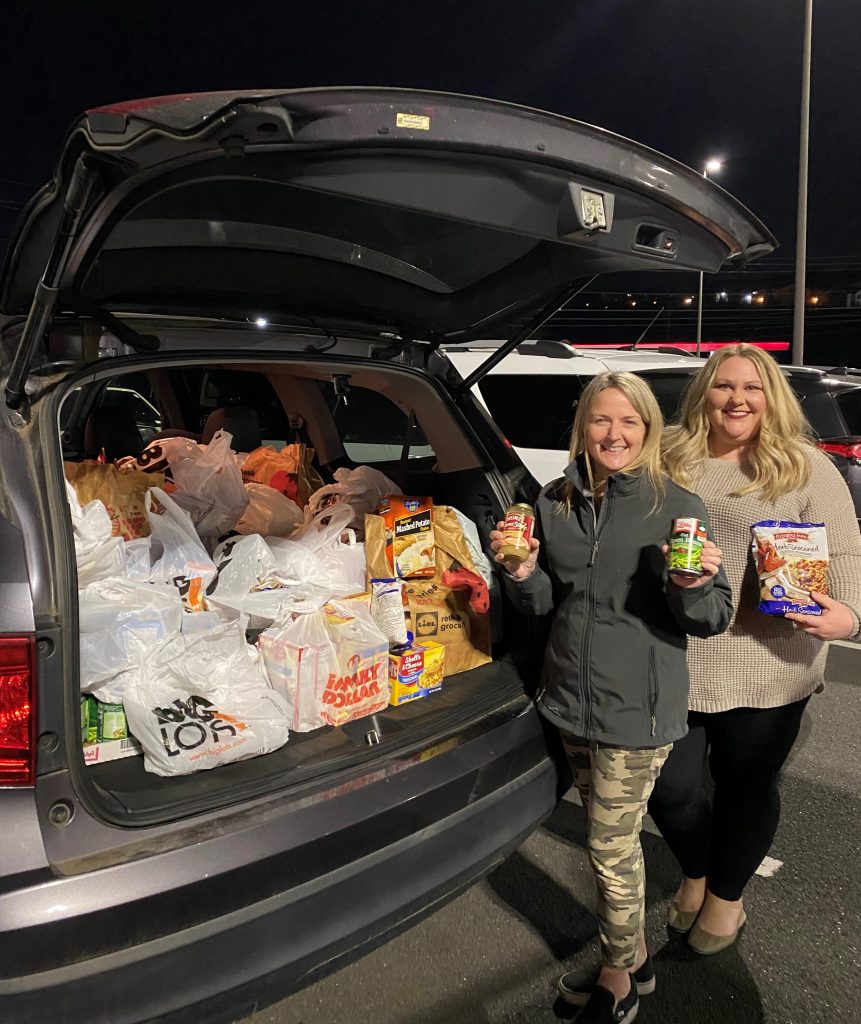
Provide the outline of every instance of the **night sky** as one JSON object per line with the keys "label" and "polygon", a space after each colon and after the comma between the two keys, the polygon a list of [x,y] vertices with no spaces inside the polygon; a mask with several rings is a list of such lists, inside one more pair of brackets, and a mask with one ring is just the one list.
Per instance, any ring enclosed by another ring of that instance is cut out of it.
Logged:
{"label": "night sky", "polygon": [[[9,0],[3,4],[2,105],[0,124],[0,239],[8,238],[19,207],[50,174],[66,126],[85,108],[123,99],[188,91],[337,84],[401,85],[485,95],[560,112],[633,138],[698,168],[713,154],[727,161],[719,181],[763,219],[781,240],[780,260],[793,256],[804,0],[454,0],[276,3],[263,0],[240,2],[52,2]],[[811,135],[809,254],[814,261],[857,254],[861,215],[856,193],[861,174],[861,136],[856,125],[861,78],[858,44],[861,16],[858,0],[818,0],[815,9]]]}

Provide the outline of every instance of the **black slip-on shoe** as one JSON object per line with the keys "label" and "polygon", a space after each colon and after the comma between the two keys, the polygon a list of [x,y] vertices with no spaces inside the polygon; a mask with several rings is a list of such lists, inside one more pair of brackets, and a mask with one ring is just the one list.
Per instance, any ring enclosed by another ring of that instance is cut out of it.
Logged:
{"label": "black slip-on shoe", "polygon": [[636,985],[631,977],[631,985],[628,995],[617,1002],[613,993],[598,984],[594,985],[588,1000],[574,1019],[574,1024],[629,1024],[636,1018],[639,1008],[639,1000]]}
{"label": "black slip-on shoe", "polygon": [[[582,1006],[587,1003],[596,985],[597,973],[593,971],[588,973],[580,970],[568,972],[560,977],[557,983],[559,994],[564,1001],[574,1006]],[[655,972],[651,956],[647,954],[646,960],[637,970],[631,972],[638,996],[650,995],[655,992],[656,984]]]}

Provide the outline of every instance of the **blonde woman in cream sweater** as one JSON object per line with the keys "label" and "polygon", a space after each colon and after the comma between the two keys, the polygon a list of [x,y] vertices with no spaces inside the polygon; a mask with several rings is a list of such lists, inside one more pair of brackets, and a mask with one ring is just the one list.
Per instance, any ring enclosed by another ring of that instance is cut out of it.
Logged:
{"label": "blonde woman in cream sweater", "polygon": [[[684,878],[670,908],[669,927],[688,934],[688,945],[701,954],[713,954],[733,944],[744,924],[743,889],[770,848],[779,819],[778,775],[799,733],[802,714],[810,697],[823,681],[827,641],[861,636],[861,538],[849,490],[829,458],[815,447],[799,404],[774,359],[755,347],[741,344],[719,350],[690,383],[682,407],[679,426],[668,429],[664,455],[668,476],[702,497],[733,593],[734,615],[728,630],[718,637],[689,640],[690,696],[689,734],[675,744],[656,786],[648,807],[681,866]],[[752,524],[765,520],[825,523],[829,550],[829,594],[811,593],[823,614],[771,616],[759,612],[757,580],[750,551]],[[714,782],[713,798],[708,795],[706,772]]]}

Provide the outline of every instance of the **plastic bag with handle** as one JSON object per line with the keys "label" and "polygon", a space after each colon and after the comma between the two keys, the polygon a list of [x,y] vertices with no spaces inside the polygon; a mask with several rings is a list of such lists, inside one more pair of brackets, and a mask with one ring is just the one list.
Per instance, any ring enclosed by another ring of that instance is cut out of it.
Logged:
{"label": "plastic bag with handle", "polygon": [[124,566],[124,543],[121,536],[113,536],[113,525],[104,503],[96,498],[82,507],[74,488],[66,481],[66,491],[72,522],[79,586],[83,587],[93,582],[122,574]]}
{"label": "plastic bag with handle", "polygon": [[307,512],[309,519],[316,517],[322,510],[336,504],[344,504],[352,508],[352,516],[346,525],[356,530],[360,540],[363,536],[365,514],[375,512],[382,499],[389,495],[402,493],[400,488],[380,471],[368,466],[360,466],[353,469],[342,467],[334,471],[334,483],[318,489],[309,498]]}
{"label": "plastic bag with handle", "polygon": [[205,593],[216,574],[216,567],[207,553],[187,513],[159,488],[152,488],[146,492],[145,507],[150,526],[154,560],[150,574],[150,582],[177,587],[188,611],[206,611]]}
{"label": "plastic bag with handle", "polygon": [[126,578],[118,577],[100,580],[81,590],[79,596],[80,662],[81,691],[91,693],[109,703],[121,703],[120,682],[115,688],[110,685],[114,678],[134,665],[138,656],[149,656],[180,631],[183,614],[182,602],[178,591]]}
{"label": "plastic bag with handle", "polygon": [[344,596],[364,591],[366,586],[366,572],[364,543],[357,541],[355,531],[347,527],[354,517],[350,505],[338,504],[322,510],[290,539],[295,542],[305,546],[316,553],[325,568],[333,587],[332,594]]}
{"label": "plastic bag with handle", "polygon": [[171,471],[176,490],[174,497],[177,504],[188,512],[199,535],[216,537],[230,532],[245,512],[250,501],[231,446],[232,434],[219,429],[208,445],[192,445],[171,459]]}
{"label": "plastic bag with handle", "polygon": [[325,725],[338,726],[385,709],[389,698],[388,661],[388,640],[375,624],[347,603],[333,601],[320,608],[290,615],[286,621],[261,633],[258,643],[267,675],[272,686],[287,699],[291,707],[291,729],[301,732],[309,731]]}
{"label": "plastic bag with handle", "polygon": [[141,664],[137,677],[124,690],[123,701],[131,732],[143,747],[146,770],[161,776],[177,776],[274,751],[287,743],[290,708],[284,697],[268,686],[257,650],[247,643],[237,624],[225,624],[218,628],[191,634],[182,633]]}
{"label": "plastic bag with handle", "polygon": [[239,619],[245,628],[262,628],[281,618],[297,607],[319,606],[333,595],[334,587],[327,571],[316,552],[296,542],[279,538],[264,538],[252,535],[229,538],[217,547],[213,557],[218,569],[218,575],[207,591],[207,605],[227,619]]}

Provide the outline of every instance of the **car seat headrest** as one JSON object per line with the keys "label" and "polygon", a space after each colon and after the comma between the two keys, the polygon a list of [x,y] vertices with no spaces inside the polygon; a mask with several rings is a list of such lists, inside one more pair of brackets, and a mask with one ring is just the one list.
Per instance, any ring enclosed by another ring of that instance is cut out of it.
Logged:
{"label": "car seat headrest", "polygon": [[218,430],[224,430],[232,434],[232,446],[234,451],[249,453],[262,445],[257,411],[249,407],[231,406],[214,409],[207,418],[202,429],[201,443],[208,444]]}
{"label": "car seat headrest", "polygon": [[109,463],[123,457],[139,455],[144,446],[143,438],[132,413],[127,409],[119,407],[97,407],[91,411],[87,419],[84,432],[84,452],[88,458],[97,458],[103,450]]}

